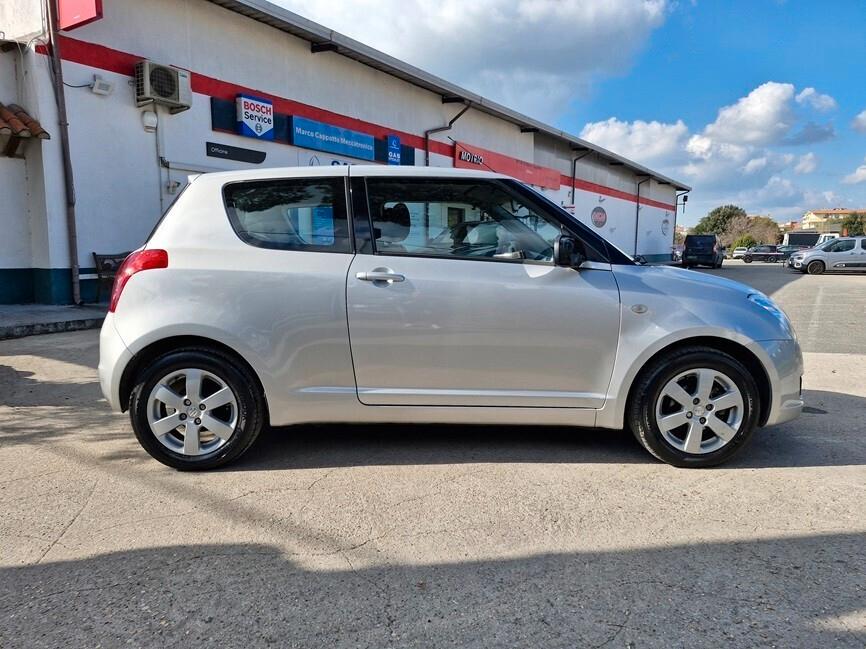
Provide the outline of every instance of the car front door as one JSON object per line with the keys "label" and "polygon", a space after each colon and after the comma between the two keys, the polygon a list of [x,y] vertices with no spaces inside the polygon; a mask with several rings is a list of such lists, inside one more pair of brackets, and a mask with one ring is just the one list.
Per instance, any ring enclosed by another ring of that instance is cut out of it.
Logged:
{"label": "car front door", "polygon": [[828,269],[843,269],[851,267],[859,261],[859,256],[858,252],[855,248],[856,241],[853,239],[838,239],[827,249],[828,257]]}
{"label": "car front door", "polygon": [[[389,177],[373,175],[352,181],[357,233],[367,228],[371,240],[361,244],[347,276],[347,301],[350,341],[360,402],[371,405],[564,407],[601,408],[616,356],[620,317],[619,292],[610,267],[596,249],[588,247],[588,255],[595,260],[579,270],[553,265],[553,243],[562,228],[554,209],[509,181],[485,179]],[[357,197],[365,181],[368,200],[361,206]]]}

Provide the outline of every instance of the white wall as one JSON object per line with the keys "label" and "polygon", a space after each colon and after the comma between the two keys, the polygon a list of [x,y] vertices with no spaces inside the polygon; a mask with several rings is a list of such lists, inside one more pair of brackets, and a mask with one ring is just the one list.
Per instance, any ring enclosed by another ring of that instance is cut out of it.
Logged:
{"label": "white wall", "polygon": [[0,5],[0,39],[14,41],[25,44],[43,33],[43,7],[42,0],[1,0]]}

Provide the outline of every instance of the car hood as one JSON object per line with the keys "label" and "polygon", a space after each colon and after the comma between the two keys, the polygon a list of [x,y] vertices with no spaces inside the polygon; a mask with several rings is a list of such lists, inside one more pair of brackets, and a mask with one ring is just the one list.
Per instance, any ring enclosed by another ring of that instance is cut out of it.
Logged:
{"label": "car hood", "polygon": [[719,276],[687,270],[679,267],[667,265],[651,266],[613,266],[614,272],[618,275],[622,273],[633,274],[643,279],[644,283],[659,289],[665,289],[663,292],[673,295],[683,292],[697,291],[702,293],[709,288],[717,289],[720,293],[731,292],[747,296],[751,294],[761,292],[745,284]]}

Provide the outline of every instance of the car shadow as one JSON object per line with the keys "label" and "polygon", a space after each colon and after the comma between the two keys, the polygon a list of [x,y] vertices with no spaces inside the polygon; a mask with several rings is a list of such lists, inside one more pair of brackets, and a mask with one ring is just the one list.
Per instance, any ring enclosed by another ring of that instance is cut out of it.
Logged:
{"label": "car shadow", "polygon": [[449,646],[472,647],[680,647],[703,646],[863,647],[865,642],[863,584],[866,579],[866,534],[848,533],[595,551],[548,553],[502,558],[483,558],[470,551],[464,559],[415,564],[408,548],[401,563],[390,563],[387,552],[376,548],[384,533],[360,547],[341,547],[333,538],[333,555],[341,562],[328,570],[309,567],[310,560],[272,545],[245,543],[151,547],[33,565],[0,568],[0,646],[36,648],[69,646],[322,647]]}
{"label": "car shadow", "polygon": [[[328,425],[306,425],[266,429],[246,455],[222,471],[260,471],[357,466],[482,463],[623,464],[652,464],[658,462],[637,444],[631,433],[626,431],[548,426],[483,426],[397,424],[363,425],[332,424]],[[822,391],[803,391],[808,408],[800,418],[782,425],[757,430],[750,445],[719,469],[738,469],[864,465],[866,461],[866,446],[863,442],[863,415],[866,411],[866,397]]]}

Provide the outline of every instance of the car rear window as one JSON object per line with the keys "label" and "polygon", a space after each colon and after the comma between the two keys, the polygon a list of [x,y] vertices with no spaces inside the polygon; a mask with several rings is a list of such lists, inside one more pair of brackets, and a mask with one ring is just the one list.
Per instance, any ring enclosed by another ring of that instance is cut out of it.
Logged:
{"label": "car rear window", "polygon": [[697,247],[711,247],[715,245],[716,237],[712,235],[688,235],[685,240],[685,246],[688,247],[692,246]]}
{"label": "car rear window", "polygon": [[240,238],[250,245],[273,249],[347,253],[351,251],[351,239],[347,216],[345,185],[343,177],[278,179],[232,183],[225,186],[223,192],[227,212],[232,226]]}

